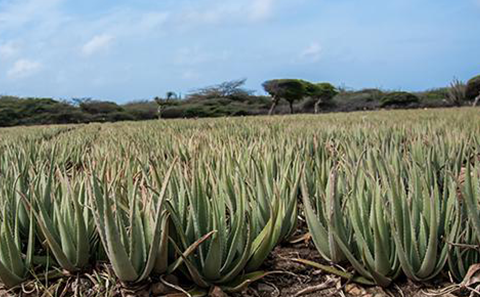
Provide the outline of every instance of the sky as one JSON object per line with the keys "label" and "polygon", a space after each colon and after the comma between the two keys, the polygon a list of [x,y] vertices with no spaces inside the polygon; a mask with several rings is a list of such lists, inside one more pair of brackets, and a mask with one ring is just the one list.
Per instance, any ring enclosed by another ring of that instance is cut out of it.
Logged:
{"label": "sky", "polygon": [[121,103],[152,98],[170,91],[186,94],[196,89],[230,80],[246,78],[248,88],[262,94],[262,81],[275,78],[300,78],[315,82],[330,82],[338,86],[357,89],[364,88],[415,91],[448,85],[454,77],[465,81],[480,73],[480,0],[208,0],[0,0],[0,95],[65,98],[91,98],[115,101]]}

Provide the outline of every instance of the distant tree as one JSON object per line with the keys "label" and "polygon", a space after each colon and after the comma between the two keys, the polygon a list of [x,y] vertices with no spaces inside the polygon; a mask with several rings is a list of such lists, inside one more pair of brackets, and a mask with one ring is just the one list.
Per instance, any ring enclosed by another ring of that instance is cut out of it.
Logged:
{"label": "distant tree", "polygon": [[417,104],[421,100],[415,95],[407,92],[403,92],[399,91],[401,92],[393,92],[382,95],[384,96],[380,99],[381,107],[390,107],[394,106],[401,107],[406,107],[413,104]]}
{"label": "distant tree", "polygon": [[314,111],[316,115],[319,111],[319,107],[321,103],[323,103],[327,102],[331,100],[339,93],[337,89],[332,85],[329,83],[315,83],[317,84],[306,82],[307,95],[310,97],[315,100]]}
{"label": "distant tree", "polygon": [[243,87],[246,83],[246,79],[241,79],[237,80],[227,81],[216,85],[207,87],[199,89],[195,91],[188,96],[188,99],[200,99],[198,100],[207,99],[212,99],[225,98],[233,100],[243,100],[248,97],[253,95],[254,91],[248,90]]}
{"label": "distant tree", "polygon": [[148,100],[141,100],[139,101],[133,101],[122,105],[122,106],[126,112],[127,112],[131,115],[137,120],[141,120],[156,119],[158,115],[157,112],[157,105],[154,101]]}
{"label": "distant tree", "polygon": [[88,121],[88,116],[76,107],[64,101],[59,101],[49,98],[22,98],[11,96],[0,96],[0,126],[26,125],[39,124],[54,124],[71,123],[84,122]]}
{"label": "distant tree", "polygon": [[273,114],[275,108],[278,104],[281,99],[286,100],[289,104],[291,114],[294,114],[293,103],[302,99],[308,95],[307,88],[308,83],[302,80],[296,79],[277,79],[264,82],[262,85],[265,91],[271,95],[272,104],[268,114],[271,115]]}
{"label": "distant tree", "polygon": [[158,119],[162,119],[162,113],[165,109],[166,107],[170,106],[175,105],[177,100],[178,100],[178,95],[174,92],[169,91],[168,93],[167,91],[165,98],[155,97],[154,100],[156,103],[158,107],[157,106],[157,111]]}
{"label": "distant tree", "polygon": [[80,106],[81,103],[85,102],[92,101],[92,98],[88,97],[83,97],[85,98],[72,98],[70,104],[72,104],[74,106]]}
{"label": "distant tree", "polygon": [[474,107],[476,107],[478,103],[480,100],[480,91],[478,95],[474,100],[474,101],[472,105]]}
{"label": "distant tree", "polygon": [[95,115],[100,114],[106,114],[123,111],[123,108],[114,102],[87,99],[82,101],[79,104],[80,109],[85,112],[91,114]]}
{"label": "distant tree", "polygon": [[477,105],[480,99],[480,75],[479,75],[472,78],[467,82],[466,93],[466,99],[472,101],[473,101],[473,106]]}

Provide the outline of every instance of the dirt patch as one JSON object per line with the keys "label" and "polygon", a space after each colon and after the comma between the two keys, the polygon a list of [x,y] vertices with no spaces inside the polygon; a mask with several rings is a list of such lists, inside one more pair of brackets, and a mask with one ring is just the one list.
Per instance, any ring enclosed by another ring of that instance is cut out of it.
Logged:
{"label": "dirt patch", "polygon": [[[307,240],[294,244],[285,244],[278,247],[272,252],[265,262],[263,270],[276,272],[267,276],[263,279],[252,284],[241,292],[229,295],[216,288],[212,289],[210,296],[217,297],[290,297],[294,296],[311,297],[341,296],[348,297],[379,297],[383,296],[420,297],[432,297],[425,292],[437,292],[451,285],[442,278],[425,283],[417,284],[410,281],[405,278],[398,280],[390,288],[370,287],[351,283],[334,275],[330,275],[320,270],[292,261],[295,257],[329,265],[321,257],[311,242]],[[126,287],[117,281],[109,267],[102,265],[85,274],[50,281],[41,283],[33,281],[27,284],[22,288],[12,291],[0,290],[0,297],[9,296],[126,296],[155,296],[182,297],[187,295],[169,286],[173,285],[187,290],[190,285],[183,280],[171,275],[165,277],[164,281],[157,279],[140,285],[136,287]],[[436,295],[449,297],[460,296],[470,296],[470,292],[456,292],[452,294],[445,293]]]}
{"label": "dirt patch", "polygon": [[360,296],[365,297],[395,296],[416,297],[431,297],[433,292],[437,292],[441,296],[467,296],[469,295],[461,292],[454,294],[440,294],[440,290],[452,284],[439,280],[424,284],[417,284],[405,279],[401,279],[388,288],[362,286],[354,283],[350,283],[336,276],[327,274],[320,270],[292,261],[291,258],[300,258],[309,260],[324,264],[328,264],[323,260],[310,242],[291,245],[285,245],[276,248],[265,263],[265,269],[269,271],[282,271],[283,273],[271,275],[253,284],[241,293],[235,294],[232,296],[237,297],[243,296],[248,297],[282,297],[292,296],[315,297],[335,296],[356,297]]}

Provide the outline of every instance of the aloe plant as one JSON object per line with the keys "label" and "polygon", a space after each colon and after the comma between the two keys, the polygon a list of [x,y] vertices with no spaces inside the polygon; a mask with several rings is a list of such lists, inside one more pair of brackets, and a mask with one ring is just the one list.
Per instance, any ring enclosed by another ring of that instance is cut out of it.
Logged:
{"label": "aloe plant", "polygon": [[341,263],[347,259],[345,255],[335,239],[334,233],[337,232],[346,246],[350,248],[352,240],[352,226],[348,223],[349,219],[344,213],[343,209],[347,193],[341,191],[338,184],[345,184],[338,180],[338,173],[336,169],[332,169],[329,177],[327,183],[323,185],[317,182],[313,172],[310,170],[306,172],[301,187],[306,221],[314,243],[321,256],[328,261],[335,263]]}
{"label": "aloe plant", "polygon": [[84,184],[71,185],[67,179],[59,174],[60,183],[56,189],[53,184],[53,167],[47,178],[37,180],[36,191],[31,201],[24,199],[29,206],[38,226],[39,234],[40,239],[45,242],[62,269],[71,272],[76,272],[85,268],[89,263],[93,247],[95,232],[93,221],[93,217],[90,211],[87,207],[88,203]]}
{"label": "aloe plant", "polygon": [[[455,241],[459,222],[456,205],[456,187],[447,176],[444,180],[444,186],[441,192],[435,174],[428,166],[422,173],[417,165],[413,165],[409,173],[409,184],[407,188],[398,178],[392,178],[389,185],[389,194],[391,200],[394,235],[397,252],[403,271],[410,279],[417,281],[425,281],[436,277],[441,271],[446,263],[451,243]],[[406,188],[410,189],[407,194]]]}
{"label": "aloe plant", "polygon": [[376,180],[370,178],[366,178],[361,173],[357,184],[359,188],[354,192],[355,196],[350,199],[348,205],[348,213],[351,219],[353,229],[354,245],[354,249],[350,248],[341,233],[341,229],[335,228],[333,234],[338,245],[356,271],[364,277],[373,281],[380,286],[387,286],[400,275],[401,271],[399,262],[396,253],[396,246],[393,237],[392,231],[389,227],[391,218],[384,210],[384,206],[386,203],[386,198],[382,193],[381,189]]}
{"label": "aloe plant", "polygon": [[279,164],[278,159],[271,157],[265,159],[262,165],[257,164],[257,162],[253,162],[254,165],[252,169],[255,177],[247,189],[249,191],[250,203],[252,204],[253,233],[256,234],[260,233],[271,219],[272,211],[272,202],[276,200],[281,204],[278,220],[275,224],[281,228],[277,241],[274,245],[289,238],[293,234],[297,227],[298,209],[297,205],[299,190],[300,179],[302,174],[298,157],[291,156],[290,161],[283,164]]}
{"label": "aloe plant", "polygon": [[138,181],[134,183],[130,174],[129,177],[126,201],[121,201],[115,196],[112,188],[107,185],[102,187],[97,177],[92,178],[92,190],[91,203],[94,213],[95,222],[103,247],[117,277],[124,282],[139,282],[145,280],[154,270],[159,273],[165,272],[168,266],[167,258],[168,250],[168,216],[165,210],[165,195],[170,176],[174,166],[174,161],[163,180],[163,184],[159,194],[153,193],[152,196],[146,197],[145,192],[140,190]]}
{"label": "aloe plant", "polygon": [[[274,118],[233,118],[83,125],[1,128],[0,140],[0,281],[10,287],[16,286],[33,274],[42,276],[45,268],[77,273],[102,262],[112,266],[115,273],[122,282],[140,282],[155,274],[181,272],[199,287],[221,286],[226,291],[235,291],[267,274],[260,269],[271,251],[297,231],[297,217],[304,213],[314,242],[322,257],[354,271],[335,271],[333,264],[316,266],[362,284],[389,285],[400,273],[415,281],[423,281],[449,274],[460,281],[471,266],[480,260],[479,156],[480,146],[478,112],[468,109],[455,110],[401,111],[313,116],[306,115]],[[174,159],[179,160],[170,173],[169,168]]]}
{"label": "aloe plant", "polygon": [[[15,240],[15,234],[19,227],[16,223],[13,230],[5,208],[4,209],[0,230],[0,281],[8,288],[12,288],[21,284],[26,279],[28,272],[31,267],[33,257],[35,241],[33,215],[30,220],[28,236],[26,243],[26,247],[25,256],[22,252],[23,248],[22,243]],[[15,220],[17,224],[19,220]],[[15,215],[15,209],[13,213]]]}
{"label": "aloe plant", "polygon": [[477,247],[480,243],[480,211],[478,205],[480,198],[480,173],[477,162],[474,163],[473,170],[471,162],[467,162],[465,167],[463,183],[459,183],[459,201],[460,215],[459,219],[461,224],[460,229],[451,249],[452,250],[448,257],[448,261],[450,270],[456,279],[460,281],[465,277],[471,265],[477,264],[480,259],[480,254]]}
{"label": "aloe plant", "polygon": [[172,236],[178,251],[186,250],[196,242],[198,238],[209,237],[190,255],[181,259],[185,266],[183,270],[198,287],[207,288],[214,285],[220,285],[228,292],[238,290],[263,273],[256,271],[278,240],[281,230],[276,224],[281,202],[277,200],[271,204],[271,217],[262,230],[256,234],[253,227],[253,212],[249,205],[247,186],[238,174],[226,181],[222,182],[210,171],[202,166],[195,170],[191,181],[178,179],[172,183],[172,199],[170,203],[170,211],[175,228],[175,232]]}

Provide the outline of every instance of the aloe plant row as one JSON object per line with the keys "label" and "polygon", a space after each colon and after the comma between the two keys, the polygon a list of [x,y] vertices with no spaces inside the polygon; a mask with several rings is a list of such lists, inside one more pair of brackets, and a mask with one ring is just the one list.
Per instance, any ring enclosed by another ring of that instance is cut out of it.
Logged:
{"label": "aloe plant row", "polygon": [[304,216],[318,252],[328,262],[352,268],[367,283],[388,286],[402,274],[415,281],[426,281],[450,272],[460,282],[470,266],[480,259],[477,247],[480,243],[480,168],[478,157],[480,150],[480,127],[473,125],[477,115],[472,110],[405,112],[310,117],[265,118],[105,124],[84,125],[72,129],[65,127],[6,128],[0,136],[0,281],[7,287],[17,286],[34,275],[53,269],[68,274],[80,273],[103,263],[110,266],[121,282],[137,284],[157,275],[176,273],[205,291],[212,286],[220,286],[226,291],[235,291],[266,274],[261,265],[275,247],[285,243],[297,230],[299,216]]}

